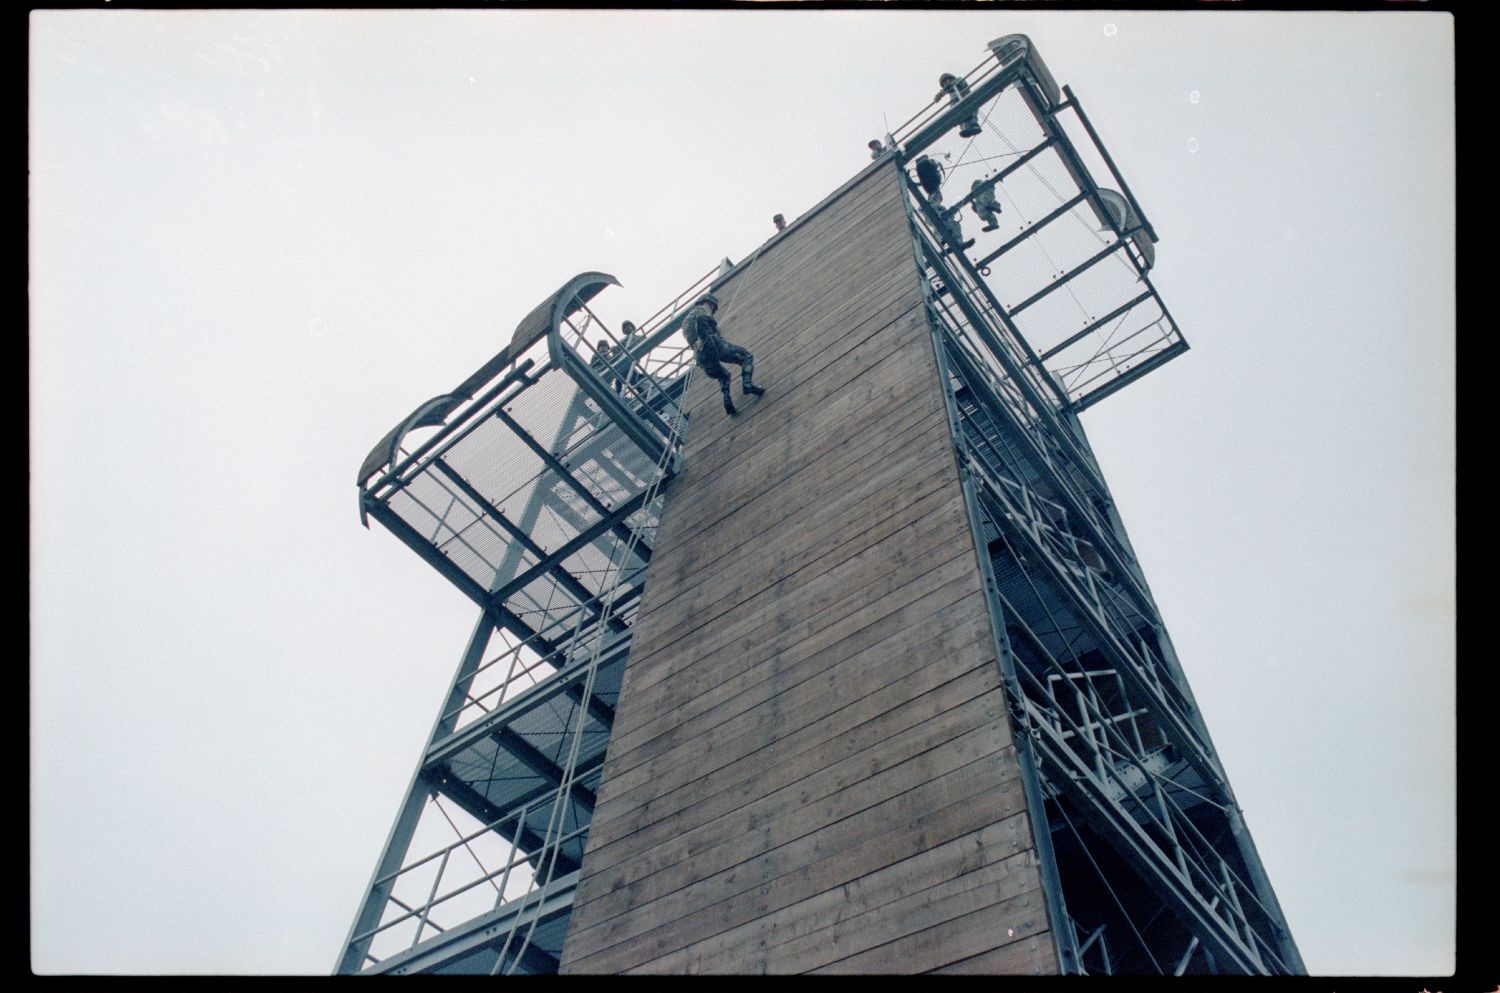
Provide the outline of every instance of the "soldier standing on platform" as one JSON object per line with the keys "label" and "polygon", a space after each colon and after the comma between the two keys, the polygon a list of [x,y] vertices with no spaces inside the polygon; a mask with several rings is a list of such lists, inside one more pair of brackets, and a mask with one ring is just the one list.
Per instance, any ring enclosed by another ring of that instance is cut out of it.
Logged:
{"label": "soldier standing on platform", "polygon": [[[949,73],[943,73],[939,80],[941,91],[933,100],[940,100],[944,94],[948,94],[951,106],[957,106],[971,91],[966,81]],[[982,131],[976,111],[963,122],[959,132],[959,137],[970,138],[979,135]]]}
{"label": "soldier standing on platform", "polygon": [[626,385],[633,386],[644,377],[643,366],[638,363],[645,357],[639,353],[646,337],[631,320],[624,320],[621,325],[622,341],[615,355],[624,370]]}
{"label": "soldier standing on platform", "polygon": [[924,154],[916,160],[915,167],[918,183],[934,205],[940,206],[942,202],[943,169],[939,163]]}
{"label": "soldier standing on platform", "polygon": [[617,393],[621,393],[621,383],[619,375],[615,370],[616,356],[612,351],[612,347],[608,339],[601,339],[594,347],[594,354],[590,361],[590,365],[599,375],[601,379]]}
{"label": "soldier standing on platform", "polygon": [[748,350],[727,341],[720,335],[715,317],[719,303],[715,294],[708,293],[701,296],[683,320],[682,328],[688,342],[693,349],[698,366],[708,375],[718,381],[725,411],[730,415],[738,414],[730,396],[730,374],[722,365],[726,362],[740,366],[743,395],[760,396],[766,391],[752,382],[754,358]]}

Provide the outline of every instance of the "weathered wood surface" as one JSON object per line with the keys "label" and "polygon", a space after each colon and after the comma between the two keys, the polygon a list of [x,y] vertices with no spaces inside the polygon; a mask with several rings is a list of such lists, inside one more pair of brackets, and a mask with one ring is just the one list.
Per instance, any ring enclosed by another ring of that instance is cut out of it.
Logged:
{"label": "weathered wood surface", "polygon": [[1036,860],[973,548],[897,178],[890,167],[873,171],[775,243],[720,291],[724,336],[752,350],[766,397],[741,400],[737,419],[722,413],[716,383],[699,374],[690,388],[685,468],[669,492],[622,689],[562,963],[564,973],[1056,971]]}

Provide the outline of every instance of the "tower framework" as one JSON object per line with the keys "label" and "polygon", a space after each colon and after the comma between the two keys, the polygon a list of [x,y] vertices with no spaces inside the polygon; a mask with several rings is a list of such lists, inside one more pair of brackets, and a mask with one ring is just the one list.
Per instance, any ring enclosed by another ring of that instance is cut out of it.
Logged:
{"label": "tower framework", "polygon": [[[469,595],[481,614],[337,965],[340,972],[973,971],[1039,973],[1298,973],[1301,962],[1077,415],[1188,347],[1150,280],[1156,235],[1072,91],[1058,87],[1027,38],[1008,35],[951,92],[891,134],[880,158],[741,262],[708,273],[624,341],[589,306],[614,277],[581,273],[522,320],[510,345],[453,392],[428,401],[380,442],[360,470],[362,508]],[[771,395],[726,418],[677,330],[686,307],[709,287],[724,301],[719,321],[773,375]],[[601,334],[621,346],[607,362],[583,357]]]}

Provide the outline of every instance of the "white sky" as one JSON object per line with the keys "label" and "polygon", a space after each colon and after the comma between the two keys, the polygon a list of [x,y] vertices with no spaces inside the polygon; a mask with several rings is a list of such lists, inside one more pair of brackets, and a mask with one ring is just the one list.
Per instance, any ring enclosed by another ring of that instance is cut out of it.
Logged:
{"label": "white sky", "polygon": [[921,110],[941,72],[972,69],[993,37],[1023,31],[1079,97],[1161,237],[1154,279],[1193,350],[1083,416],[1307,967],[1316,974],[1443,975],[1454,968],[1454,22],[1439,13],[1019,12],[1013,9],[957,12],[186,12],[52,11],[31,14],[31,965],[44,973],[325,973],[331,970],[474,619],[469,602],[387,532],[359,528],[354,474],[373,442],[421,402],[454,386],[505,344],[518,320],[573,273],[600,268],[625,284],[598,299],[604,317],[641,319],[726,255],[737,260],[867,164],[866,142]]}

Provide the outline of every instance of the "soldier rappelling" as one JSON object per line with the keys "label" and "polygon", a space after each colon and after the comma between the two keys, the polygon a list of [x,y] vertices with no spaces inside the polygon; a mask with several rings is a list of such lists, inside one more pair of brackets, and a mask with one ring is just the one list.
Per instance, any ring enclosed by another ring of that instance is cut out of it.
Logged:
{"label": "soldier rappelling", "polygon": [[706,374],[718,381],[725,411],[730,415],[737,414],[730,392],[730,373],[723,367],[726,362],[740,366],[742,395],[760,396],[766,391],[753,383],[754,357],[749,351],[724,339],[719,332],[715,316],[719,305],[717,297],[709,292],[699,298],[683,320],[682,328],[689,344],[693,348],[697,364]]}

